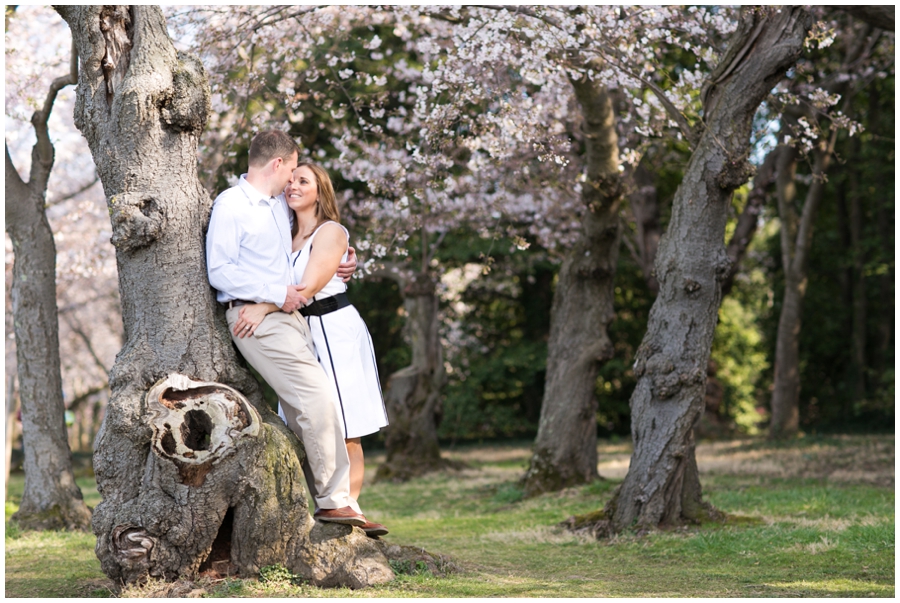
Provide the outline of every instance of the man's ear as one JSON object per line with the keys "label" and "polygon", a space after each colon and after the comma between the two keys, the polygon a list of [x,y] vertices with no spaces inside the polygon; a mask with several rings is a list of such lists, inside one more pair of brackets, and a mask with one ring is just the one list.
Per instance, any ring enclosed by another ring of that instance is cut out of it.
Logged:
{"label": "man's ear", "polygon": [[284,160],[280,157],[276,157],[271,164],[272,170],[273,172],[277,172],[278,170],[281,166]]}

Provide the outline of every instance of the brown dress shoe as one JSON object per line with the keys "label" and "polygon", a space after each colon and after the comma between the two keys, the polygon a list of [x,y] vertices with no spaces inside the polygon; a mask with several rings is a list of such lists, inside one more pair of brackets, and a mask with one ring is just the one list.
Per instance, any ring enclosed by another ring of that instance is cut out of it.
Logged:
{"label": "brown dress shoe", "polygon": [[314,518],[320,521],[336,523],[353,526],[362,527],[367,522],[363,515],[356,513],[349,505],[338,509],[320,509],[314,513]]}
{"label": "brown dress shoe", "polygon": [[383,525],[366,520],[366,521],[360,528],[365,532],[368,537],[374,538],[385,535],[389,533],[388,529]]}

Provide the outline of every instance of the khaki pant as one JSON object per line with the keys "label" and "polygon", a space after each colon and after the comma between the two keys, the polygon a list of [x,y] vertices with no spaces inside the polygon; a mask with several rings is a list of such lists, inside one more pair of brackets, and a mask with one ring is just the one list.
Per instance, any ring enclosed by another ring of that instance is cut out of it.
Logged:
{"label": "khaki pant", "polygon": [[[341,508],[350,504],[349,483],[349,460],[331,387],[314,354],[312,340],[307,323],[297,312],[289,314],[279,311],[266,315],[252,336],[241,338],[232,335],[233,341],[243,356],[275,391],[279,397],[289,427],[301,440],[306,450],[308,466],[304,466],[309,487],[318,507],[324,509]],[[227,322],[231,333],[239,315],[240,306],[226,311]]]}

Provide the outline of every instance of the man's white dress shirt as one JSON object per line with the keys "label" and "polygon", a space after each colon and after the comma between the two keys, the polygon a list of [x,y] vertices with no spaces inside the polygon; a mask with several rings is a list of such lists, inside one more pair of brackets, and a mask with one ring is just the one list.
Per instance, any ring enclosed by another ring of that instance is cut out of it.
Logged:
{"label": "man's white dress shirt", "polygon": [[284,195],[273,197],[259,192],[242,175],[237,185],[222,192],[214,201],[206,242],[207,262],[209,283],[217,290],[217,300],[222,303],[234,300],[275,303],[279,308],[284,304],[288,285],[292,284],[290,220]]}

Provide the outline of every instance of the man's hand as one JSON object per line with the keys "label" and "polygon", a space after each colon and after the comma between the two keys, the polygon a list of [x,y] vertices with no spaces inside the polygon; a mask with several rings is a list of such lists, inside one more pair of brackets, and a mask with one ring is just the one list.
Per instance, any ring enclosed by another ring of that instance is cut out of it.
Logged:
{"label": "man's hand", "polygon": [[285,312],[292,312],[307,304],[308,299],[299,292],[306,288],[306,284],[300,284],[298,285],[288,285],[285,300],[281,308]]}
{"label": "man's hand", "polygon": [[337,271],[337,275],[342,279],[344,283],[349,282],[357,267],[357,259],[355,250],[351,245],[348,249],[348,258],[346,262],[340,264]]}

